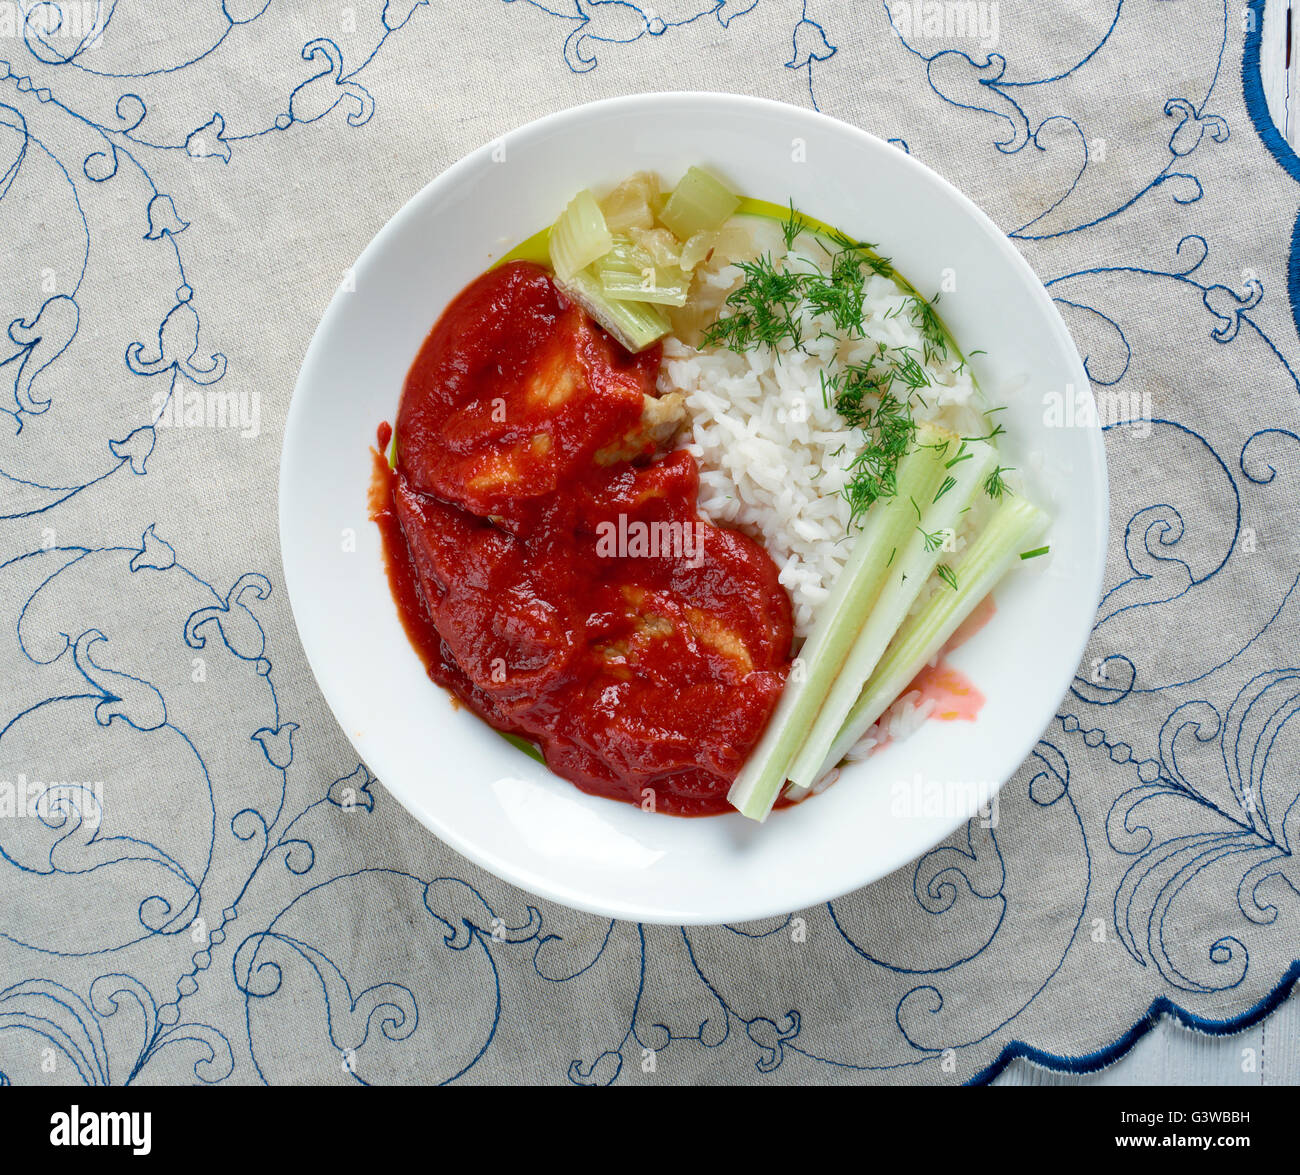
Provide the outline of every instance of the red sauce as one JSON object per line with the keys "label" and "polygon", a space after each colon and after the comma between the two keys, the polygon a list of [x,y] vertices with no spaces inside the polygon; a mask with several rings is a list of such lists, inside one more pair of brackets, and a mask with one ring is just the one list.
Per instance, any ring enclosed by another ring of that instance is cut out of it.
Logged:
{"label": "red sauce", "polygon": [[[952,721],[960,720],[975,721],[987,699],[967,675],[947,661],[947,654],[958,648],[986,626],[996,613],[995,602],[991,593],[984,598],[958,627],[942,648],[935,664],[924,666],[903,692],[903,697],[915,691],[920,695],[916,700],[917,705],[932,699],[935,705],[929,716],[929,720]],[[892,740],[887,734],[871,748],[870,754],[875,754],[889,745]]]}
{"label": "red sauce", "polygon": [[924,667],[908,687],[908,692],[915,691],[919,693],[918,705],[932,699],[936,704],[928,717],[944,721],[964,720],[975,721],[986,699],[968,677],[945,660],[941,659],[935,665]]}
{"label": "red sauce", "polygon": [[392,591],[409,636],[433,678],[496,728],[537,742],[551,768],[585,791],[679,815],[708,815],[728,810],[726,792],[777,704],[788,668],[792,641],[791,606],[766,550],[745,535],[704,522],[697,512],[698,469],[683,451],[660,457],[642,426],[644,398],[655,394],[659,349],[631,356],[564,298],[541,267],[518,261],[480,276],[453,302],[431,332],[408,375],[396,423],[397,463],[391,471],[382,456],[392,432],[380,425],[370,513],[381,529]]}
{"label": "red sauce", "polygon": [[983,599],[958,627],[943,647],[936,665],[924,667],[905,692],[918,691],[921,696],[917,703],[932,700],[936,703],[929,717],[944,721],[966,720],[975,721],[987,700],[969,677],[948,662],[947,654],[958,648],[986,626],[997,610],[991,594]]}

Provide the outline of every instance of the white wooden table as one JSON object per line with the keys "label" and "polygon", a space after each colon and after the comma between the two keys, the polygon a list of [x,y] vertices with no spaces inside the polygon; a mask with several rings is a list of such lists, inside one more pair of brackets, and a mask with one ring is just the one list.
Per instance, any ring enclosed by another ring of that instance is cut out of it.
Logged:
{"label": "white wooden table", "polygon": [[[1257,1027],[1231,1037],[1213,1037],[1195,1033],[1167,1020],[1159,1024],[1120,1061],[1100,1073],[1084,1076],[1048,1072],[1022,1061],[1013,1062],[994,1083],[1000,1085],[1185,1085],[1219,1085],[1300,1084],[1300,996],[1296,996]],[[1273,122],[1294,147],[1300,139],[1300,0],[1267,0],[1261,49],[1261,74]]]}

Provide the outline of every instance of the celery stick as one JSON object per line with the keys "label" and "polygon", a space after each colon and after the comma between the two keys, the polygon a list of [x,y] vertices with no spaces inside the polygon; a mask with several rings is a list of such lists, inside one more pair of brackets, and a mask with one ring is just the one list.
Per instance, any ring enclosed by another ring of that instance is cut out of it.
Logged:
{"label": "celery stick", "polygon": [[1048,515],[1021,498],[1005,498],[981,532],[964,551],[953,570],[957,590],[946,587],[934,594],[921,611],[903,626],[880,661],[832,745],[826,760],[836,764],[902,693],[923,667],[936,655],[958,627],[1016,562],[1019,551],[1046,528]]}
{"label": "celery stick", "polygon": [[717,229],[737,210],[741,200],[713,176],[697,167],[691,167],[672,193],[659,216],[660,221],[682,242],[699,232]]}
{"label": "celery stick", "polygon": [[764,821],[786,781],[788,770],[869,612],[876,603],[891,564],[916,529],[919,502],[932,500],[946,471],[935,441],[939,434],[920,427],[916,446],[900,461],[896,473],[896,492],[891,498],[878,500],[868,511],[864,525],[792,669],[781,698],[761,738],[730,789],[728,801],[749,818]]}
{"label": "celery stick", "polygon": [[630,301],[672,306],[679,308],[685,305],[689,294],[688,284],[679,278],[675,280],[661,268],[649,267],[645,274],[628,274],[599,270],[600,282],[607,298],[618,301]]}
{"label": "celery stick", "polygon": [[565,279],[556,278],[556,285],[579,305],[623,346],[629,351],[635,353],[643,350],[670,332],[671,324],[666,313],[659,307],[645,302],[610,299],[605,293],[600,281],[590,269],[582,269]]}
{"label": "celery stick", "polygon": [[608,271],[640,275],[644,267],[653,265],[653,260],[649,252],[639,246],[627,236],[622,234],[615,234],[609,251],[600,258],[595,268],[600,275]]}
{"label": "celery stick", "polygon": [[611,250],[613,242],[598,204],[591,192],[584,189],[575,196],[552,227],[549,242],[549,255],[556,274],[561,280],[567,280]]}
{"label": "celery stick", "polygon": [[650,254],[625,237],[615,236],[612,249],[597,261],[594,268],[607,298],[622,301],[637,301],[682,307],[688,299],[691,279],[677,266],[667,265],[656,266]]}
{"label": "celery stick", "polygon": [[956,531],[962,517],[996,463],[996,452],[991,445],[977,441],[965,445],[969,457],[953,466],[939,498],[921,504],[922,518],[905,546],[891,565],[884,588],[862,627],[804,743],[789,770],[793,795],[811,787],[837,760],[826,762],[831,746],[880,659],[941,558],[943,537]]}

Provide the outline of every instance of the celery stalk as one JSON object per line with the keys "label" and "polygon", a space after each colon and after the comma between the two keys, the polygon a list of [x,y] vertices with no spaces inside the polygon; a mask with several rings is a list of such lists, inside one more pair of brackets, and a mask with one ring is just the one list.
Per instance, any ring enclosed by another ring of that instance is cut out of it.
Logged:
{"label": "celery stalk", "polygon": [[660,307],[641,301],[620,301],[607,296],[600,281],[590,269],[581,269],[565,279],[556,278],[556,283],[563,292],[579,305],[623,346],[629,351],[634,353],[644,350],[670,331],[671,325],[666,313]]}
{"label": "celery stalk", "polygon": [[613,241],[598,203],[590,191],[584,189],[575,196],[552,227],[549,242],[549,255],[557,277],[566,281],[611,250]]}
{"label": "celery stalk", "polygon": [[697,167],[691,167],[676,187],[659,215],[660,220],[680,241],[685,241],[698,232],[718,229],[740,206],[740,199],[713,176]]}
{"label": "celery stalk", "polygon": [[945,469],[931,430],[918,429],[917,445],[898,463],[895,496],[877,501],[868,512],[865,523],[792,669],[777,707],[760,739],[730,789],[728,801],[747,817],[764,821],[787,779],[787,774],[865,619],[877,601],[893,560],[909,541],[917,523],[917,503],[933,500]]}
{"label": "celery stalk", "polygon": [[685,281],[672,279],[662,268],[650,267],[645,274],[623,274],[602,269],[598,271],[603,291],[608,298],[618,301],[629,301],[672,306],[678,308],[683,307],[688,299],[689,287]]}
{"label": "celery stalk", "polygon": [[942,557],[942,537],[955,532],[965,512],[995,465],[996,453],[992,446],[979,441],[966,443],[968,458],[950,467],[950,478],[937,498],[920,504],[922,517],[910,538],[890,567],[885,586],[861,629],[803,745],[790,768],[791,794],[798,794],[813,785],[837,760],[826,762],[832,744],[885,651]]}
{"label": "celery stalk", "polygon": [[615,235],[612,249],[597,261],[594,268],[607,298],[622,301],[637,301],[682,307],[688,299],[691,279],[677,266],[667,265],[656,266],[650,254],[625,237]]}
{"label": "celery stalk", "polygon": [[624,234],[615,234],[609,251],[599,259],[596,269],[601,274],[607,271],[640,275],[643,268],[653,265],[653,260],[649,253]]}
{"label": "celery stalk", "polygon": [[953,570],[957,588],[937,591],[917,615],[903,626],[881,659],[831,747],[826,761],[838,763],[904,690],[925,665],[940,651],[961,623],[988,594],[1017,559],[1018,553],[1047,527],[1047,515],[1020,497],[1004,499],[984,528],[962,554]]}

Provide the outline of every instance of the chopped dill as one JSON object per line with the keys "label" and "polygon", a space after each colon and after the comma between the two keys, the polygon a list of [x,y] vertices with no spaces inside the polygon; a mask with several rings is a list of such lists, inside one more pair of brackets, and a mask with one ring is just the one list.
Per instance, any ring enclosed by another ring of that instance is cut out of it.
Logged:
{"label": "chopped dill", "polygon": [[955,487],[957,483],[955,478],[948,475],[940,486],[933,499],[936,504],[945,494]]}
{"label": "chopped dill", "polygon": [[966,437],[962,438],[963,442],[968,441],[979,441],[992,442],[998,437],[1005,434],[1005,427],[999,423],[995,423],[987,433],[976,436]]}
{"label": "chopped dill", "polygon": [[[862,340],[865,336],[867,286],[871,274],[896,279],[891,260],[875,254],[875,246],[837,231],[815,234],[831,256],[830,270],[777,261],[769,254],[736,265],[743,279],[727,297],[722,314],[704,330],[704,346],[722,346],[739,354],[759,348],[804,350],[805,334]],[[847,466],[847,480],[840,492],[849,504],[855,524],[877,499],[892,497],[897,491],[896,473],[899,462],[915,442],[917,426],[912,405],[929,408],[921,392],[933,385],[925,366],[950,358],[950,339],[932,301],[915,292],[905,294],[882,318],[906,316],[921,336],[920,347],[892,347],[880,341],[866,358],[851,363],[839,362],[819,373],[823,407],[833,408],[848,426],[863,431],[863,446]],[[781,236],[788,253],[807,229],[791,199]],[[947,462],[948,468],[969,457],[964,441],[956,456]],[[935,500],[954,486],[955,478],[946,479]]]}
{"label": "chopped dill", "polygon": [[783,222],[782,231],[786,250],[792,249],[795,241],[802,232],[803,227],[793,203],[793,197],[789,202],[789,217]]}
{"label": "chopped dill", "polygon": [[945,463],[945,468],[950,469],[959,463],[972,457],[973,453],[968,450],[967,439],[962,438],[956,455]]}
{"label": "chopped dill", "polygon": [[1011,472],[1011,467],[996,466],[989,474],[985,480],[984,487],[986,494],[992,499],[1001,499],[1005,493],[1011,493],[1002,476],[1004,473]]}
{"label": "chopped dill", "polygon": [[924,549],[926,553],[932,553],[941,549],[943,545],[946,535],[944,531],[940,530],[928,533],[918,526],[917,530],[922,535],[924,544]]}
{"label": "chopped dill", "polygon": [[1050,546],[1044,546],[1028,551],[1020,553],[1020,560],[1026,560],[1042,556],[1050,552]]}
{"label": "chopped dill", "polygon": [[941,564],[936,567],[936,572],[942,581],[946,584],[954,591],[958,591],[958,585],[956,576],[952,569],[946,565]]}
{"label": "chopped dill", "polygon": [[733,312],[718,319],[705,330],[705,341],[709,344],[721,344],[734,351],[742,352],[762,345],[774,350],[787,341],[797,348],[802,346],[802,331],[797,314],[803,299],[803,286],[806,275],[777,268],[770,255],[766,254],[748,262],[736,262],[737,267],[744,275],[744,282],[726,299]]}
{"label": "chopped dill", "polygon": [[934,304],[938,299],[938,295],[932,300],[928,301],[920,295],[913,295],[911,299],[912,308],[911,317],[913,323],[922,335],[925,360],[930,363],[948,357],[948,344],[947,335],[943,324],[934,308]]}

